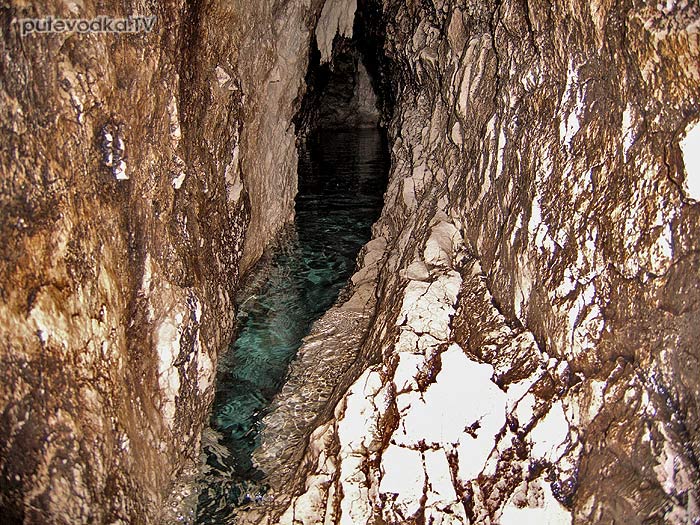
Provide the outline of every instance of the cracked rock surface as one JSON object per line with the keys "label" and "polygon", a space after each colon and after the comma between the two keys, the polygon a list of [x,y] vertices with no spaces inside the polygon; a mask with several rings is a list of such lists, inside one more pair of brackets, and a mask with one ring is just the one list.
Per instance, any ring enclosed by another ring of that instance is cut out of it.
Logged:
{"label": "cracked rock surface", "polygon": [[392,167],[384,211],[373,232],[385,247],[374,284],[373,315],[353,365],[356,379],[317,423],[292,482],[278,485],[272,501],[252,512],[248,522],[301,524],[448,523],[699,523],[700,381],[698,362],[700,208],[694,188],[699,172],[690,147],[700,122],[700,8],[690,1],[648,5],[636,2],[445,1],[383,1],[364,4],[379,14],[377,33],[385,34],[382,74],[392,78],[394,113],[391,121]]}

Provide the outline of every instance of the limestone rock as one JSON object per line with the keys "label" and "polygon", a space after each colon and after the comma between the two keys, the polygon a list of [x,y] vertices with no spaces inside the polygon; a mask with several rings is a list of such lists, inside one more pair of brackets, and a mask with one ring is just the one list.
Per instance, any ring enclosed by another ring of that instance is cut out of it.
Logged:
{"label": "limestone rock", "polygon": [[365,3],[363,9],[376,14],[374,34],[385,34],[381,71],[391,78],[394,113],[391,121],[392,171],[383,213],[373,231],[388,247],[375,287],[375,313],[355,362],[357,379],[340,399],[331,418],[320,418],[293,487],[277,487],[276,502],[265,510],[268,523],[699,523],[700,430],[698,352],[700,210],[696,198],[696,131],[700,121],[700,8],[690,1],[648,5],[625,2],[422,2],[386,0]]}
{"label": "limestone rock", "polygon": [[315,40],[320,63],[331,60],[354,30],[389,130],[392,169],[385,206],[347,292],[313,329],[278,400],[258,460],[272,474],[270,498],[241,512],[240,523],[700,523],[700,386],[699,319],[700,215],[697,156],[700,97],[700,8],[696,2],[407,0],[286,0],[187,2],[148,2],[158,20],[152,33],[128,35],[33,34],[21,38],[15,19],[47,15],[93,17],[117,2],[55,2],[35,6],[14,0],[0,10],[3,32],[0,140],[0,240],[4,248],[0,271],[0,507],[8,523],[154,523],[174,480],[194,458],[211,397],[216,356],[233,331],[231,296],[241,271],[251,267],[273,235],[293,216],[296,158],[294,125]]}
{"label": "limestone rock", "polygon": [[[212,398],[217,355],[232,335],[234,314],[231,298],[241,269],[250,265],[277,230],[292,217],[296,182],[295,136],[290,124],[305,74],[311,33],[306,22],[321,10],[301,2],[258,2],[255,9],[241,1],[135,3],[126,14],[121,3],[85,1],[11,2],[0,9],[3,32],[0,99],[0,209],[0,238],[4,247],[0,270],[0,505],[3,523],[155,523],[173,480],[197,459],[200,435]],[[49,16],[88,19],[101,15],[156,15],[153,31],[133,34],[20,33],[19,19]]]}

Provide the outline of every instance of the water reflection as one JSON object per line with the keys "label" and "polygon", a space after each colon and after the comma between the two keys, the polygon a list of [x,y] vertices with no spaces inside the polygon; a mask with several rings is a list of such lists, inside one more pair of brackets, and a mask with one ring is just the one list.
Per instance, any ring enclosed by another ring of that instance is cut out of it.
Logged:
{"label": "water reflection", "polygon": [[229,351],[220,357],[217,375],[217,390],[210,422],[202,437],[203,466],[198,504],[197,523],[205,524],[224,523],[234,515],[237,506],[264,496],[264,477],[252,464],[251,455],[258,442],[261,420],[274,396],[282,386],[288,366],[313,322],[332,305],[353,271],[358,250],[370,239],[370,227],[380,213],[388,168],[388,156],[385,139],[377,129],[327,131],[310,141],[300,154],[296,222],[286,230],[252,273],[236,298],[239,334]]}

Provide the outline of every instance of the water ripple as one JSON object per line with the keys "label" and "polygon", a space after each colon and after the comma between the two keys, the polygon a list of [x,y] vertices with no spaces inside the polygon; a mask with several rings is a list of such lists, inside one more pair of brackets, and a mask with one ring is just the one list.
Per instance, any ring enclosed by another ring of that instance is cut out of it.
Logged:
{"label": "water ripple", "polygon": [[274,396],[282,387],[290,363],[312,323],[332,305],[353,271],[358,250],[370,239],[370,227],[380,212],[388,165],[385,141],[377,130],[360,130],[327,132],[300,152],[299,181],[295,224],[286,230],[252,273],[236,298],[238,335],[228,352],[220,357],[217,373],[217,390],[210,422],[202,437],[202,469],[199,484],[196,524],[232,523],[237,506],[266,497],[264,475],[255,469],[251,460],[252,451],[258,446],[261,422]]}

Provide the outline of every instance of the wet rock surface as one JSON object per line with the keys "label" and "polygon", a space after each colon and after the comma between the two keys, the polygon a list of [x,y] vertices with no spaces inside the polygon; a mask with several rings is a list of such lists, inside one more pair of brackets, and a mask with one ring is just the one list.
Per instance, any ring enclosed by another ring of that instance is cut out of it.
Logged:
{"label": "wet rock surface", "polygon": [[[199,439],[211,403],[217,354],[231,336],[234,314],[231,298],[241,268],[251,264],[269,239],[292,216],[297,152],[290,122],[304,77],[312,25],[321,6],[290,2],[258,2],[255,9],[244,2],[11,2],[0,8],[2,31],[0,106],[1,223],[0,301],[0,505],[3,523],[154,523],[175,476],[198,459]],[[139,15],[158,17],[151,33],[123,34],[34,33],[21,38],[16,19],[49,16],[70,18]]]}
{"label": "wet rock surface", "polygon": [[[0,506],[8,523],[154,523],[173,479],[193,460],[213,393],[212,379],[217,353],[232,332],[231,297],[240,269],[250,268],[272,236],[292,217],[297,162],[292,119],[301,103],[312,33],[323,62],[332,58],[335,36],[351,37],[356,6],[365,22],[363,42],[380,57],[364,61],[390,125],[392,170],[384,208],[344,302],[317,324],[321,343],[342,351],[337,366],[318,367],[320,386],[332,375],[333,390],[308,401],[299,419],[310,438],[285,451],[272,496],[240,521],[252,523],[698,523],[700,431],[698,350],[700,295],[700,168],[697,160],[700,93],[700,10],[696,3],[477,1],[332,0],[304,2],[166,2],[128,5],[133,11],[158,16],[152,33],[132,35],[37,34],[21,38],[13,19],[49,15],[92,17],[112,4],[91,2],[11,3],[2,7],[0,190],[2,259],[0,265]],[[297,365],[302,366],[320,339],[311,338]],[[334,342],[324,326],[353,335]]]}
{"label": "wet rock surface", "polygon": [[279,485],[276,500],[251,515],[250,523],[700,523],[698,500],[699,401],[696,340],[699,296],[697,246],[700,207],[693,192],[696,169],[688,147],[700,119],[699,33],[700,12],[695,4],[682,2],[654,5],[570,2],[564,5],[536,2],[386,2],[363,7],[382,13],[386,58],[380,68],[393,79],[395,110],[391,123],[392,171],[383,214],[373,231],[385,246],[376,282],[374,312],[353,369],[357,379],[336,403],[332,417],[315,428],[293,484]]}
{"label": "wet rock surface", "polygon": [[[192,485],[199,493],[188,509],[181,508],[182,523],[196,506],[196,523],[225,523],[236,520],[239,507],[249,501],[264,499],[268,484],[278,485],[281,479],[291,482],[294,477],[287,467],[297,464],[313,420],[327,401],[336,383],[326,379],[341,377],[354,356],[351,352],[334,351],[339,343],[351,350],[359,348],[359,340],[366,330],[368,319],[357,302],[353,316],[344,309],[336,315],[328,315],[310,331],[313,323],[333,305],[353,272],[358,252],[371,236],[371,224],[379,217],[388,168],[388,153],[384,138],[378,129],[355,129],[339,131],[328,131],[300,148],[299,193],[296,199],[295,222],[271,245],[237,294],[237,337],[227,352],[221,354],[217,371],[216,393],[209,425],[202,437],[202,464],[199,482]],[[264,425],[267,438],[260,447],[259,431]],[[252,462],[270,473],[266,478]],[[276,407],[269,406],[277,393]],[[295,365],[288,371],[292,359]]]}

